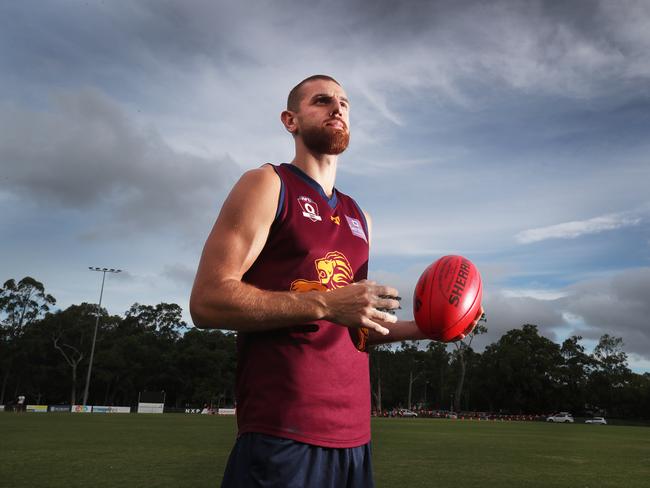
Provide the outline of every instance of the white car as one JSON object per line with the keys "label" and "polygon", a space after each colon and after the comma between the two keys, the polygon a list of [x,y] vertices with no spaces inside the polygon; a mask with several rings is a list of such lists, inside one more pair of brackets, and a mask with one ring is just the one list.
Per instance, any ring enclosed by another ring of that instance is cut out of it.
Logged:
{"label": "white car", "polygon": [[571,414],[567,412],[562,412],[549,416],[546,420],[547,422],[560,423],[574,423],[574,420]]}
{"label": "white car", "polygon": [[607,425],[607,422],[605,418],[601,417],[592,417],[594,418],[586,419],[585,422],[587,424],[596,424]]}
{"label": "white car", "polygon": [[399,416],[404,417],[417,417],[418,415],[417,413],[407,409],[400,409],[398,413]]}

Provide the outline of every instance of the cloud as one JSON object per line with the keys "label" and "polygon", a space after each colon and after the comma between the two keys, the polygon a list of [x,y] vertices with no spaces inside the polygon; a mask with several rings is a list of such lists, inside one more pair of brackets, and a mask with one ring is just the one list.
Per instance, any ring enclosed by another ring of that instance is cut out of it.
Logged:
{"label": "cloud", "polygon": [[562,308],[581,318],[588,327],[579,332],[588,339],[596,339],[605,333],[623,338],[626,351],[635,353],[650,360],[650,329],[647,325],[650,312],[650,267],[627,270],[610,277],[584,281],[567,287],[568,296],[560,300]]}
{"label": "cloud", "polygon": [[[402,4],[384,1],[374,2],[371,9],[365,1],[314,3],[286,0],[256,4],[254,16],[248,3],[201,0],[190,2],[137,0],[123,6],[107,2],[82,4],[76,9],[45,7],[33,2],[9,3],[0,8],[3,18],[14,19],[0,29],[1,88],[38,102],[44,87],[58,86],[75,91],[81,86],[95,86],[126,105],[142,108],[142,117],[152,120],[163,141],[192,153],[223,155],[225,146],[233,160],[244,167],[286,159],[290,144],[276,117],[290,87],[303,77],[318,72],[332,73],[351,91],[354,110],[353,150],[367,151],[386,144],[398,129],[409,133],[418,123],[415,115],[422,106],[455,107],[478,111],[512,96],[510,90],[531,98],[547,95],[568,99],[593,99],[604,94],[626,98],[646,92],[650,55],[641,20],[649,18],[643,2],[628,2],[625,9],[613,9],[606,4],[567,6],[542,1],[520,2],[439,1]],[[319,36],[313,36],[313,24],[304,19],[324,19],[337,9],[347,13]],[[357,164],[358,172],[382,172],[381,164]],[[400,154],[412,161],[422,160],[423,154],[409,155]]]}
{"label": "cloud", "polygon": [[644,360],[650,360],[650,330],[647,326],[650,309],[650,268],[643,267],[631,269],[606,277],[583,280],[559,290],[546,290],[502,289],[494,286],[487,288],[484,303],[488,320],[488,335],[476,337],[477,348],[497,340],[503,333],[527,323],[538,325],[541,334],[559,343],[568,335],[580,335],[590,341],[597,341],[604,333],[623,338],[625,351]]}
{"label": "cloud", "polygon": [[0,115],[0,158],[5,164],[0,189],[31,204],[36,203],[49,208],[72,209],[83,215],[103,215],[101,225],[87,227],[86,236],[91,238],[105,228],[112,230],[159,229],[170,226],[186,228],[192,221],[187,215],[201,215],[205,212],[214,213],[219,197],[232,182],[238,169],[228,155],[212,159],[179,152],[170,147],[153,128],[140,128],[117,103],[96,89],[85,89],[80,91],[59,93],[47,110],[33,110],[6,105]]}
{"label": "cloud", "polygon": [[532,298],[541,301],[556,300],[565,296],[566,296],[566,292],[558,290],[536,289],[503,289],[501,292],[504,298]]}
{"label": "cloud", "polygon": [[609,214],[582,221],[574,221],[538,228],[531,229],[520,232],[515,236],[516,241],[522,244],[527,244],[541,241],[549,239],[574,239],[586,235],[594,234],[617,229],[639,225],[643,220],[639,217],[635,217],[624,214]]}
{"label": "cloud", "polygon": [[556,300],[534,298],[529,296],[514,296],[510,293],[506,294],[497,289],[486,291],[484,302],[484,307],[486,311],[488,333],[486,337],[492,341],[496,340],[509,330],[519,328],[526,323],[538,325],[541,334],[553,340],[558,340],[557,329],[565,325],[565,322]]}
{"label": "cloud", "polygon": [[181,263],[174,264],[170,264],[165,266],[162,272],[162,276],[172,281],[172,282],[181,284],[184,286],[191,287],[193,283],[196,272],[196,269]]}
{"label": "cloud", "polygon": [[[483,98],[474,88],[478,85],[491,85],[492,89],[513,88],[525,93],[552,94],[570,98],[590,98],[617,88],[610,80],[622,76],[634,80],[648,63],[648,36],[643,34],[640,20],[633,18],[634,13],[647,21],[648,9],[640,2],[629,2],[628,9],[612,8],[607,3],[567,5],[544,1],[444,2],[419,2],[415,8],[412,3],[376,2],[371,10],[361,2],[352,2],[352,18],[356,23],[357,47],[360,43],[365,48],[363,55],[373,52],[383,54],[365,59],[364,71],[368,86],[397,87],[414,90],[420,95],[427,88],[428,96],[463,104],[474,104],[471,100]],[[627,24],[632,21],[637,35],[627,35]],[[492,92],[481,90],[487,96]]]}
{"label": "cloud", "polygon": [[[109,3],[79,5],[79,9],[45,8],[36,3],[7,4],[0,13],[14,21],[3,26],[6,43],[6,69],[31,78],[69,84],[76,80],[105,87],[110,79],[114,88],[146,97],[187,80],[181,73],[199,74],[217,71],[221,87],[253,93],[251,87],[260,85],[253,73],[264,72],[272,90],[285,90],[302,76],[324,71],[337,71],[382,118],[397,124],[405,123],[396,95],[400,92],[469,106],[500,88],[512,88],[527,93],[542,93],[581,98],[620,89],[623,84],[611,82],[623,78],[629,93],[649,78],[650,41],[645,28],[649,13],[644,1],[628,1],[625,8],[613,8],[609,2],[569,5],[540,1],[457,1],[418,2],[403,4],[386,1],[373,2],[336,0],[325,4],[286,1],[256,4],[253,16],[249,4],[205,0],[186,2],[139,0],[126,5]],[[325,19],[335,11],[346,11],[321,36],[313,36],[313,23],[304,19]],[[155,85],[140,83],[153,73],[159,82]]]}

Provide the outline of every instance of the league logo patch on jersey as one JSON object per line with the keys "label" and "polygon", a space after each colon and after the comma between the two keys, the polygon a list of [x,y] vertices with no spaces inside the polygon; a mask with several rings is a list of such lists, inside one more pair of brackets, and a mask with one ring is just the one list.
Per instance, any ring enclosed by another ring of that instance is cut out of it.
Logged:
{"label": "league logo patch on jersey", "polygon": [[364,231],[363,227],[361,223],[358,219],[352,218],[346,215],[346,219],[349,226],[353,234],[354,235],[362,239],[367,243],[367,238]]}
{"label": "league logo patch on jersey", "polygon": [[317,204],[310,198],[303,196],[298,197],[298,202],[302,210],[302,215],[307,218],[309,218],[312,222],[323,221],[319,213]]}

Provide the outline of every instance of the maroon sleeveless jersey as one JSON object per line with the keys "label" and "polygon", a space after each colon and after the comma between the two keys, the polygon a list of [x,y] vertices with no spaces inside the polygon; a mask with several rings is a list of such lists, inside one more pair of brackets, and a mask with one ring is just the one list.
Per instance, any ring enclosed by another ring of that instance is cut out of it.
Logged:
{"label": "maroon sleeveless jersey", "polygon": [[[343,448],[360,446],[370,441],[370,395],[368,354],[364,352],[367,333],[323,320],[270,331],[238,334],[237,403],[237,417],[239,433],[254,432],[282,437],[319,446]],[[367,278],[368,256],[367,225],[363,214],[353,199],[335,189],[329,199],[319,184],[294,165],[283,164],[274,168],[282,183],[277,214],[266,243],[258,258],[244,276],[242,281],[266,290],[304,292],[333,290]]]}

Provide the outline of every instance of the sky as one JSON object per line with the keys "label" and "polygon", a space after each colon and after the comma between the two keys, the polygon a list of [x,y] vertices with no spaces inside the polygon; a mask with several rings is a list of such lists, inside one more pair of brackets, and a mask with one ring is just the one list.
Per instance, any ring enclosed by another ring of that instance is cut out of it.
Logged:
{"label": "sky", "polygon": [[0,281],[31,276],[41,281],[60,307],[98,301],[102,276],[88,266],[119,268],[124,272],[107,276],[102,305],[112,314],[123,314],[133,304],[179,303],[189,324],[189,295],[202,247],[227,193],[243,172],[268,162],[281,163],[293,159],[293,142],[278,120],[290,88],[309,75],[323,73],[335,77],[344,87],[351,101],[351,144],[340,160],[336,188],[353,196],[374,220],[369,278],[397,287],[405,299],[400,318],[412,318],[410,298],[421,271],[443,254],[462,254],[474,262],[482,273],[488,333],[474,340],[477,350],[496,340],[506,331],[530,322],[555,343],[577,334],[589,353],[603,333],[623,338],[630,365],[637,372],[650,371],[650,9],[648,1],[377,1],[217,0],[41,1],[1,2],[0,8]]}

